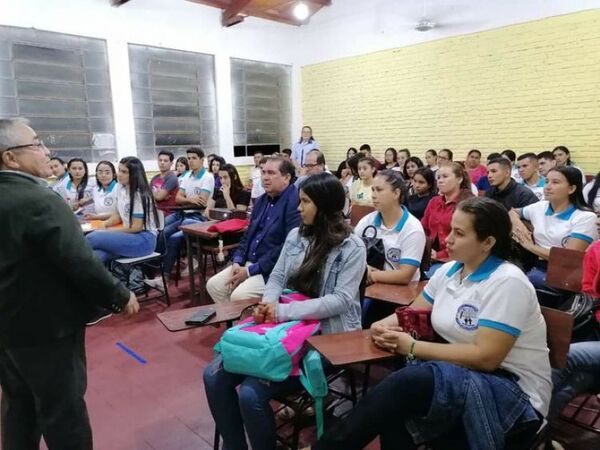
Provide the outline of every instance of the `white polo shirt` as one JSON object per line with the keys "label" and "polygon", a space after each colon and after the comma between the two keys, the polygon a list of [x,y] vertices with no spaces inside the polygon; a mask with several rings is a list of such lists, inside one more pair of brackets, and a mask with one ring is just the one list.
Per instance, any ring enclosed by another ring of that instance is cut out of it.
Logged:
{"label": "white polo shirt", "polygon": [[[596,213],[600,213],[600,190],[599,188],[594,199],[592,205],[593,209]],[[593,186],[595,181],[593,180],[588,183],[587,183],[583,189],[583,195],[586,202],[587,204],[588,197],[591,190]]]}
{"label": "white polo shirt", "polygon": [[[424,231],[420,221],[413,216],[404,206],[402,206],[403,214],[401,218],[395,227],[389,229],[384,226],[380,212],[376,211],[372,212],[361,219],[355,228],[354,232],[358,237],[362,237],[365,229],[371,225],[375,227],[377,231],[376,237],[382,239],[384,246],[386,259],[385,270],[394,270],[398,269],[403,265],[410,265],[419,268],[422,260],[426,239]],[[420,277],[420,271],[416,270],[411,281],[419,281]],[[368,230],[366,236],[372,236]]]}
{"label": "white polo shirt", "polygon": [[[180,190],[188,197],[192,197],[197,196],[204,192],[208,193],[208,198],[212,198],[215,184],[214,175],[203,168],[194,175],[191,170],[185,173],[182,178],[180,185]],[[195,210],[187,210],[184,212],[198,212]]]}
{"label": "white polo shirt", "polygon": [[116,180],[113,180],[105,190],[100,183],[96,188],[93,189],[93,194],[95,213],[98,214],[104,214],[108,213],[111,214],[117,210],[116,206],[117,186],[118,184]]}
{"label": "white polo shirt", "polygon": [[539,201],[544,200],[544,196],[545,178],[541,175],[539,179],[537,183],[538,184],[532,185],[527,184],[524,179],[520,184],[521,184],[529,189],[535,194]]}
{"label": "white polo shirt", "polygon": [[[130,201],[130,196],[125,186],[120,184],[116,189],[117,193],[116,198],[116,206],[122,221],[124,228],[130,228],[130,223],[129,216],[131,208]],[[137,219],[144,219],[144,215],[143,206],[140,193],[136,192],[134,199],[132,218]],[[150,208],[148,212],[148,216],[146,219],[146,231],[157,233],[157,229],[152,208]]]}
{"label": "white polo shirt", "polygon": [[262,171],[260,167],[253,167],[251,170],[251,179],[252,183],[251,198],[255,199],[259,197],[265,193],[264,189],[262,185]]}
{"label": "white polo shirt", "polygon": [[[62,180],[62,181],[51,187],[56,192],[70,205],[79,199],[77,190],[69,175]],[[88,181],[85,189],[84,190],[83,199],[93,199],[93,191],[96,187],[96,177],[88,177]],[[83,213],[94,213],[94,203],[92,202],[85,205],[82,209]]]}
{"label": "white polo shirt", "polygon": [[463,265],[457,262],[448,262],[436,271],[422,293],[423,297],[433,305],[432,314],[432,324],[437,333],[450,343],[471,344],[475,342],[478,328],[485,327],[506,333],[516,338],[515,343],[499,367],[519,376],[518,384],[530,398],[531,405],[543,415],[547,414],[552,389],[551,372],[546,336],[546,325],[539,306],[534,288],[523,272],[518,267],[495,256],[490,256],[480,267],[461,282],[460,275]]}
{"label": "white polo shirt", "polygon": [[598,234],[596,224],[596,214],[590,211],[584,211],[577,209],[574,205],[570,205],[566,210],[560,213],[554,213],[549,201],[541,201],[536,203],[529,205],[521,209],[521,217],[530,221],[534,228],[533,235],[535,243],[540,246],[547,249],[554,247],[565,247],[568,239],[574,238],[583,240],[589,244],[598,239]]}

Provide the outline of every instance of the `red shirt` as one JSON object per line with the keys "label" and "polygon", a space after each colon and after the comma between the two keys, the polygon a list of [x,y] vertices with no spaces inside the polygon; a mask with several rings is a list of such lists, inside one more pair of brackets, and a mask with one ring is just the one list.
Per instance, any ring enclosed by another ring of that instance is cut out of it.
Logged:
{"label": "red shirt", "polygon": [[481,177],[487,177],[487,173],[488,173],[486,166],[482,165],[478,165],[476,168],[472,169],[466,168],[468,169],[466,169],[468,173],[472,183],[476,185]]}
{"label": "red shirt", "polygon": [[[584,257],[583,267],[582,288],[583,292],[591,295],[596,298],[600,298],[600,241],[595,241],[587,250]],[[600,323],[600,310],[596,310],[596,318]]]}
{"label": "red shirt", "polygon": [[464,199],[473,195],[470,191],[462,190],[455,198],[447,202],[443,195],[439,195],[431,199],[427,206],[423,217],[421,220],[426,236],[432,240],[435,248],[437,243],[436,257],[444,261],[449,258],[448,252],[446,246],[446,240],[451,230],[451,219],[456,207],[457,203]]}
{"label": "red shirt", "polygon": [[177,177],[174,172],[168,171],[163,178],[160,173],[153,177],[150,184],[153,192],[162,189],[168,191],[168,195],[164,200],[156,202],[156,206],[162,210],[165,216],[170,214],[174,211],[168,208],[176,205],[176,196],[179,189],[179,182]]}

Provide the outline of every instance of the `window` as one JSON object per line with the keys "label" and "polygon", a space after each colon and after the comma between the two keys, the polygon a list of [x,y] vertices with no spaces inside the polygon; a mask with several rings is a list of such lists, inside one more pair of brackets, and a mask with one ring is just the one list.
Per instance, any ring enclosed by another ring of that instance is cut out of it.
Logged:
{"label": "window", "polygon": [[0,26],[0,117],[25,117],[54,154],[66,160],[79,156],[87,161],[116,160],[113,115],[105,41],[101,40],[23,28]]}
{"label": "window", "polygon": [[288,144],[291,140],[291,90],[290,86],[291,70],[290,66],[231,58],[231,75],[233,110],[234,146],[234,157],[251,156],[255,151],[259,150],[265,154],[270,154],[281,149],[282,145]]}
{"label": "window", "polygon": [[129,44],[129,51],[132,93],[138,155],[143,160],[155,159],[160,150],[169,150],[176,154],[183,154],[188,146],[200,146],[208,154],[216,151],[218,145],[216,99],[214,72],[214,57],[210,55]]}

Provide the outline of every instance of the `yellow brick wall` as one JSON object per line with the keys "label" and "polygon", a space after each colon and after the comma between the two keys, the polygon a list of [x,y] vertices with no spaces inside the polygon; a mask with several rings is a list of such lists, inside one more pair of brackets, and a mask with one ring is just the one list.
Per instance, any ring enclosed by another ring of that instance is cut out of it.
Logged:
{"label": "yellow brick wall", "polygon": [[422,158],[426,149],[449,147],[459,159],[463,159],[470,148],[478,148],[485,154],[511,147],[517,152],[550,150],[558,144],[571,148],[573,160],[588,173],[596,173],[600,168],[600,10],[592,10],[493,30],[302,67],[302,89],[303,123],[311,125],[331,167],[337,167],[348,147],[369,143],[380,159],[386,147],[407,148]]}

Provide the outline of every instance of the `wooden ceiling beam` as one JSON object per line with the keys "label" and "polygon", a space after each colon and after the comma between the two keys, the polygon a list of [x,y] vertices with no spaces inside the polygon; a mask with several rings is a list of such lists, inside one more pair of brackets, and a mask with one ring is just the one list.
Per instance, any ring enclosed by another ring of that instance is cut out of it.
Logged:
{"label": "wooden ceiling beam", "polygon": [[243,21],[243,16],[238,16],[249,4],[252,0],[234,0],[227,8],[223,10],[222,15],[222,25],[227,27]]}

